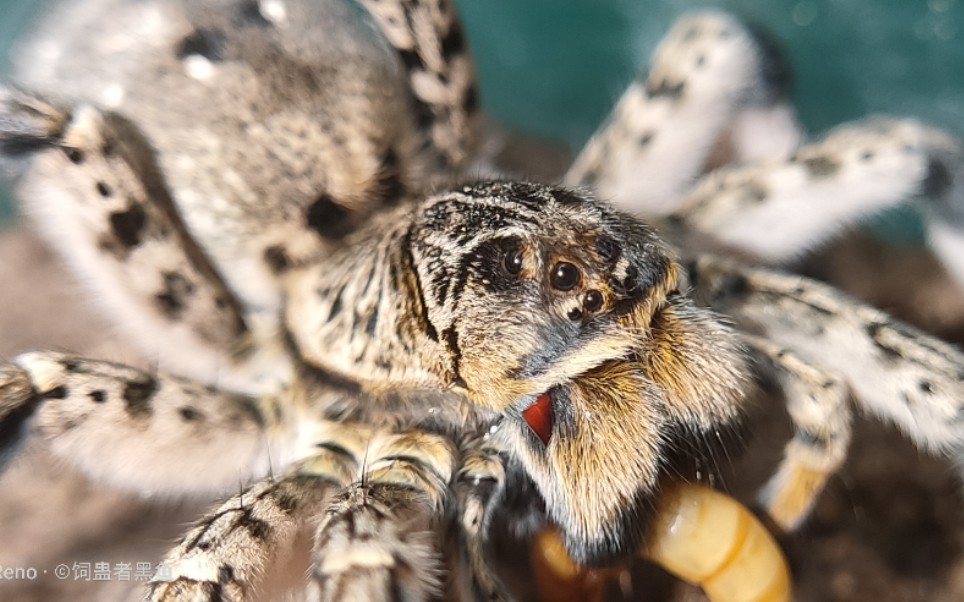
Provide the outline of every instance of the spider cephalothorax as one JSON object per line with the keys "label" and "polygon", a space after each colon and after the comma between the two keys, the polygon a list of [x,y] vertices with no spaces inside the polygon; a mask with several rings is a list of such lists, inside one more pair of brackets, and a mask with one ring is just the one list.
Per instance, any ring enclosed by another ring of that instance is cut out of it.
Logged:
{"label": "spider cephalothorax", "polygon": [[290,275],[286,326],[298,351],[311,366],[357,381],[372,394],[399,389],[450,390],[453,396],[465,396],[487,416],[504,415],[503,437],[546,495],[549,514],[563,525],[580,559],[594,559],[638,547],[657,486],[678,436],[729,428],[739,417],[744,383],[742,357],[735,334],[680,293],[682,269],[650,227],[570,190],[527,183],[482,182],[437,195],[413,206],[400,208],[356,234],[367,245],[349,243],[329,264],[311,266]]}

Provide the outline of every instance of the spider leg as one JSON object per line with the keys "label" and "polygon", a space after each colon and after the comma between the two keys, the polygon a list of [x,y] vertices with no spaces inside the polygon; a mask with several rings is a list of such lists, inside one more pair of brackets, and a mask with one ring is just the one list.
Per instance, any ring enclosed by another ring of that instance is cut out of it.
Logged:
{"label": "spider leg", "polygon": [[740,326],[798,354],[807,361],[834,368],[846,381],[859,405],[874,414],[899,426],[919,447],[932,452],[960,452],[964,443],[964,353],[954,346],[897,321],[883,312],[850,298],[829,286],[805,278],[764,269],[749,268],[726,260],[705,256],[693,263],[691,274],[697,297],[717,309],[735,318]]}
{"label": "spider leg", "polygon": [[[723,12],[706,11],[687,14],[680,18],[655,49],[647,78],[635,81],[623,95],[606,122],[585,146],[564,178],[567,184],[593,186],[605,198],[631,213],[651,215],[666,214],[677,206],[680,194],[707,168],[734,160],[789,152],[801,137],[792,112],[769,77],[775,59],[739,21]],[[766,129],[766,136],[756,136],[760,129]]]}
{"label": "spider leg", "polygon": [[255,338],[240,306],[200,247],[193,241],[165,185],[152,150],[134,124],[119,115],[84,105],[69,110],[54,106],[35,96],[0,89],[0,161],[32,155],[31,167],[17,185],[27,202],[24,209],[34,217],[43,234],[94,293],[104,308],[150,358],[157,357],[166,369],[208,382],[250,389],[253,382],[284,380],[286,372],[281,355],[261,357],[251,343]]}
{"label": "spider leg", "polygon": [[826,369],[809,363],[790,350],[782,348],[760,337],[748,335],[744,340],[756,355],[762,368],[773,373],[786,394],[788,411],[795,433],[786,447],[783,461],[761,494],[762,500],[771,517],[785,530],[792,530],[807,516],[829,477],[838,471],[843,464],[851,436],[851,419],[850,392],[844,380]]}
{"label": "spider leg", "polygon": [[143,493],[163,493],[224,492],[254,474],[268,472],[269,453],[266,438],[274,429],[278,410],[273,400],[258,400],[208,388],[174,377],[150,374],[127,366],[51,352],[35,352],[19,355],[11,363],[0,365],[0,466],[11,460],[20,444],[43,439],[54,454],[101,481]]}
{"label": "spider leg", "polygon": [[823,139],[801,147],[788,159],[777,158],[732,169],[713,172],[702,179],[682,199],[680,207],[669,217],[672,224],[708,237],[727,246],[773,261],[791,259],[860,219],[888,208],[914,196],[944,194],[949,184],[945,175],[961,164],[959,144],[942,131],[912,120],[877,117],[841,126],[828,133]]}
{"label": "spider leg", "polygon": [[457,171],[470,159],[474,149],[476,116],[478,101],[474,70],[461,25],[451,1],[424,2],[417,0],[361,0],[361,4],[370,12],[392,45],[398,52],[412,92],[414,108],[419,128],[426,132],[428,143],[434,148],[445,167]]}
{"label": "spider leg", "polygon": [[422,600],[438,594],[441,584],[441,561],[437,533],[444,520],[449,506],[448,489],[455,467],[455,448],[447,438],[417,431],[374,436],[366,453],[367,463],[362,478],[338,494],[328,508],[317,532],[313,557],[313,595],[320,600]]}
{"label": "spider leg", "polygon": [[332,450],[320,450],[316,455],[301,462],[291,474],[277,480],[265,480],[251,486],[243,492],[227,501],[199,522],[164,559],[153,578],[147,600],[178,602],[189,600],[225,600],[236,601],[253,599],[255,593],[262,594],[274,584],[268,584],[273,572],[293,563],[291,557],[307,523],[323,511],[325,501],[358,470],[354,460]]}
{"label": "spider leg", "polygon": [[497,450],[486,445],[484,439],[472,439],[464,450],[456,477],[455,485],[462,549],[466,559],[462,564],[469,571],[460,585],[467,590],[464,594],[465,599],[494,601],[510,599],[501,582],[491,569],[486,554],[489,533],[493,512],[502,499],[505,486],[505,468],[501,455]]}

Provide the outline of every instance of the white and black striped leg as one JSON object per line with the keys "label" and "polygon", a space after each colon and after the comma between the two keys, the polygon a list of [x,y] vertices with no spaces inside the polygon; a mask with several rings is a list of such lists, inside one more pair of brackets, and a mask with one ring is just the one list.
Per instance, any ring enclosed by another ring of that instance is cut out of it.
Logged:
{"label": "white and black striped leg", "polygon": [[54,454],[96,478],[122,488],[147,494],[224,493],[256,474],[266,474],[269,460],[268,438],[277,420],[277,404],[272,400],[257,400],[208,388],[179,378],[148,373],[122,365],[51,352],[24,353],[0,368],[0,457],[10,459],[21,444],[42,441]]}
{"label": "white and black striped leg", "polygon": [[[291,583],[281,585],[277,572],[303,574],[304,558],[298,558],[298,544],[311,520],[322,513],[326,501],[357,469],[355,462],[336,452],[326,450],[307,460],[291,474],[280,479],[259,482],[223,504],[215,511],[200,521],[163,560],[153,578],[147,599],[154,602],[219,601],[239,601],[255,599],[277,599],[285,592],[273,591],[275,587],[292,587]],[[298,589],[304,587],[304,581],[296,579]]]}
{"label": "white and black striped leg", "polygon": [[342,492],[332,501],[318,530],[314,549],[312,594],[317,600],[372,602],[383,600],[424,600],[439,595],[442,582],[441,536],[450,502],[448,492],[455,465],[455,449],[449,440],[436,435],[413,431],[397,434],[381,434],[374,436],[366,453],[367,465],[362,478]]}
{"label": "white and black striped leg", "polygon": [[774,376],[783,390],[794,433],[785,450],[784,458],[777,471],[761,493],[762,502],[770,515],[781,528],[788,531],[797,527],[807,516],[829,478],[839,470],[845,461],[851,435],[852,414],[849,389],[843,379],[823,368],[807,362],[792,351],[757,336],[747,336],[744,341],[755,354],[761,368]]}
{"label": "white and black striped leg", "polygon": [[[739,138],[729,141],[730,129],[739,124],[743,109],[753,108],[761,114],[744,114],[745,127],[731,132],[742,135],[743,129],[752,129],[752,118],[771,122],[768,134],[772,137],[778,124],[789,130],[786,141],[773,144],[777,149],[795,145],[798,132],[791,114],[784,124],[774,116],[767,118],[763,114],[779,97],[767,75],[770,57],[746,27],[730,15],[714,11],[689,13],[680,18],[655,50],[646,80],[636,80],[624,94],[606,122],[580,153],[565,178],[567,184],[595,187],[602,198],[611,199],[621,208],[637,215],[661,215],[673,210],[681,193],[707,168],[734,159],[732,144],[745,146]],[[766,149],[742,149],[743,154],[768,153]]]}
{"label": "white and black striped leg", "polygon": [[500,453],[480,440],[472,440],[464,450],[456,477],[455,484],[461,550],[465,557],[459,568],[466,571],[459,584],[466,600],[493,601],[509,600],[509,596],[499,578],[494,574],[487,557],[489,534],[493,513],[502,497],[505,484],[505,468]]}
{"label": "white and black striped leg", "polygon": [[472,156],[475,144],[478,101],[474,69],[461,25],[451,0],[361,0],[399,54],[413,94],[414,107],[419,128],[424,131],[428,142],[435,150],[444,167],[457,172]]}
{"label": "white and black striped leg", "polygon": [[81,280],[91,288],[109,316],[151,358],[170,371],[241,390],[266,390],[287,376],[284,366],[267,361],[262,371],[254,369],[252,334],[241,308],[210,261],[190,235],[168,191],[151,147],[134,125],[122,116],[85,105],[67,109],[53,106],[34,96],[0,89],[0,163],[20,157],[31,161],[18,182],[19,196],[25,200],[24,209]]}
{"label": "white and black striped leg", "polygon": [[780,261],[792,259],[857,221],[919,195],[943,194],[948,184],[946,175],[950,169],[960,169],[959,143],[941,131],[912,120],[877,117],[835,128],[822,139],[799,148],[792,156],[716,172],[705,177],[682,199],[680,207],[670,216],[670,220],[684,229],[770,261]]}
{"label": "white and black striped leg", "polygon": [[934,452],[959,452],[964,449],[964,352],[954,346],[897,321],[883,312],[859,302],[824,284],[801,277],[763,269],[751,268],[714,257],[702,257],[692,265],[691,280],[700,299],[736,319],[740,326],[794,352],[814,365],[830,366],[845,379],[858,404],[877,416],[895,423],[922,448]]}

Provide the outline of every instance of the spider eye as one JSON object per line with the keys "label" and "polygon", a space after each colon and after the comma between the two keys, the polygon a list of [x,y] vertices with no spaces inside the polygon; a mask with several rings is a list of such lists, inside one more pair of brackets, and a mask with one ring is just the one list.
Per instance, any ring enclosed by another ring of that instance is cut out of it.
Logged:
{"label": "spider eye", "polygon": [[507,250],[503,256],[502,263],[505,271],[511,275],[517,275],[521,272],[523,265],[523,255],[522,250],[517,247],[514,247]]}
{"label": "spider eye", "polygon": [[553,267],[550,278],[550,283],[553,288],[560,291],[568,291],[574,288],[580,282],[580,274],[579,270],[574,264],[567,262],[559,262]]}
{"label": "spider eye", "polygon": [[603,306],[604,300],[602,293],[597,290],[588,290],[584,297],[583,304],[585,309],[590,312],[596,312]]}

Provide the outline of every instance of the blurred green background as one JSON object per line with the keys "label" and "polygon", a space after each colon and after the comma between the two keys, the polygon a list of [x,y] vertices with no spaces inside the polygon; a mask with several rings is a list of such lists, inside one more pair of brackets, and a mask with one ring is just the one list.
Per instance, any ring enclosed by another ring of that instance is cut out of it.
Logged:
{"label": "blurred green background", "polygon": [[[769,31],[784,48],[794,74],[793,97],[805,126],[815,134],[839,122],[875,112],[913,115],[964,135],[964,1],[952,0],[579,0],[456,0],[466,25],[478,66],[484,109],[507,126],[578,148],[588,137],[637,70],[645,67],[647,56],[676,16],[684,11],[705,6],[727,9]],[[42,8],[41,0],[0,0],[0,71],[6,68],[9,47],[16,35]],[[913,238],[917,228],[906,224],[908,213],[882,222],[892,236]],[[8,199],[0,199],[0,216],[11,214]]]}

